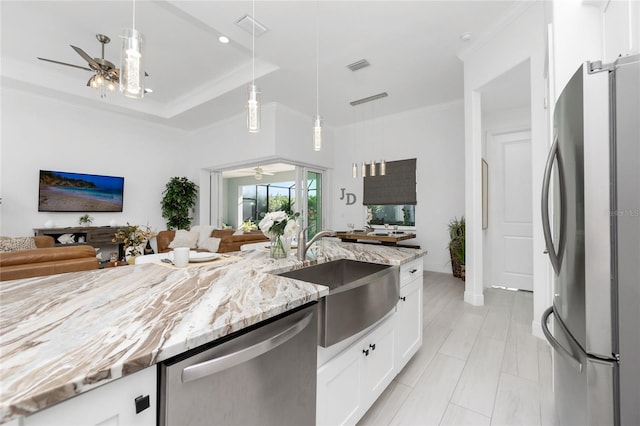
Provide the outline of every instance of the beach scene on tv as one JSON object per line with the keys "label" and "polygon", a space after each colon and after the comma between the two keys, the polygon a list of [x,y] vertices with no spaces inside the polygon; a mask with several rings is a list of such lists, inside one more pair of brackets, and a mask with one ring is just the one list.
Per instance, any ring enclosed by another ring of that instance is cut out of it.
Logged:
{"label": "beach scene on tv", "polygon": [[61,212],[122,212],[124,177],[117,177],[41,170],[39,180],[39,202],[38,211]]}

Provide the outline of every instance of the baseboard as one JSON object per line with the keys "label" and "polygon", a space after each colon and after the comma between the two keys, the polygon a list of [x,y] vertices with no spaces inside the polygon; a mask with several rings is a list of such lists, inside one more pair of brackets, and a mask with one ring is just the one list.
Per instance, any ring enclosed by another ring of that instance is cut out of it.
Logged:
{"label": "baseboard", "polygon": [[484,295],[482,294],[474,294],[467,291],[465,291],[464,294],[464,300],[465,302],[475,306],[483,306],[484,304]]}

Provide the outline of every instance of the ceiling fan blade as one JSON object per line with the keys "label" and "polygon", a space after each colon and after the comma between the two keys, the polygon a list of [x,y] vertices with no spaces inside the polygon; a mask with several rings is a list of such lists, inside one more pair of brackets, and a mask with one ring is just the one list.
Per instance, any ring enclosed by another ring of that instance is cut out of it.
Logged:
{"label": "ceiling fan blade", "polygon": [[73,67],[93,72],[93,70],[87,67],[81,66],[76,65],[62,62],[54,60],[38,57],[37,58],[37,59],[57,64]]}
{"label": "ceiling fan blade", "polygon": [[79,55],[85,59],[92,68],[97,69],[101,69],[101,66],[92,58],[85,52],[80,48],[72,45],[70,45]]}

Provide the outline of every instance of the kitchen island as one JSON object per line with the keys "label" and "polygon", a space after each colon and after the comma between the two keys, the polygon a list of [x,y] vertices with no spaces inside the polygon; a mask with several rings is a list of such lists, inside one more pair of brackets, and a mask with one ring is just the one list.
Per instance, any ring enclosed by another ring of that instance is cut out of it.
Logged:
{"label": "kitchen island", "polygon": [[332,260],[351,259],[378,263],[400,265],[423,256],[425,252],[411,249],[364,245],[326,240],[317,245],[313,260],[297,261],[293,255],[286,259],[274,260],[269,258],[267,249],[232,253],[233,257],[195,267],[177,269],[164,265],[148,264],[3,282],[0,287],[1,352],[0,359],[0,423],[36,412],[72,397],[154,365],[159,362],[319,299],[329,293],[326,287],[278,276],[272,274]]}

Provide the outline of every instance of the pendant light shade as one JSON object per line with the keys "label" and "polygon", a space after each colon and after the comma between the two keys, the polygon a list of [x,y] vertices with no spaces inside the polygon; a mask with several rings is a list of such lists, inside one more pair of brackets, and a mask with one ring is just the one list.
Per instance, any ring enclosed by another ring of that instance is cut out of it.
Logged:
{"label": "pendant light shade", "polygon": [[123,30],[122,38],[121,55],[120,78],[120,90],[127,97],[140,99],[144,97],[144,36],[134,28]]}
{"label": "pendant light shade", "polygon": [[357,163],[352,163],[352,176],[353,178],[357,178]]}
{"label": "pendant light shade", "polygon": [[376,176],[376,165],[375,161],[372,160],[370,166],[370,176]]}
{"label": "pendant light shade", "polygon": [[[313,130],[313,147],[314,151],[320,151],[322,148],[322,120],[319,111],[319,13],[316,9],[316,117],[314,121]],[[317,10],[319,7],[319,1],[316,5]]]}
{"label": "pendant light shade", "polygon": [[246,107],[247,121],[247,128],[250,133],[257,133],[260,131],[261,115],[260,110],[261,108],[259,98],[259,92],[255,84],[255,27],[256,23],[255,18],[255,0],[253,0],[252,3],[252,81],[248,89],[248,98]]}
{"label": "pendant light shade", "polygon": [[385,176],[386,174],[386,164],[384,159],[383,158],[380,162],[380,174],[381,176]]}
{"label": "pendant light shade", "polygon": [[363,179],[365,176],[366,178],[367,172],[367,166],[365,162],[362,162],[361,170]]}
{"label": "pendant light shade", "polygon": [[247,110],[247,128],[250,133],[256,133],[260,131],[260,122],[261,124],[260,110],[259,91],[253,83],[248,89],[248,99],[246,108]]}
{"label": "pendant light shade", "polygon": [[320,115],[317,115],[314,121],[313,132],[313,145],[314,151],[320,151],[322,147],[322,119]]}

